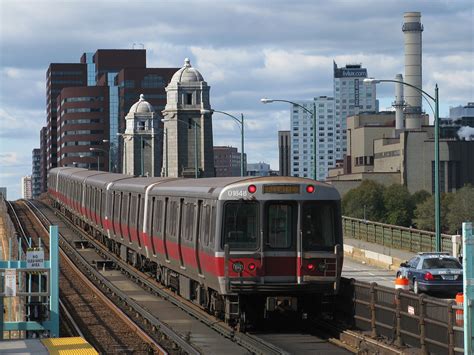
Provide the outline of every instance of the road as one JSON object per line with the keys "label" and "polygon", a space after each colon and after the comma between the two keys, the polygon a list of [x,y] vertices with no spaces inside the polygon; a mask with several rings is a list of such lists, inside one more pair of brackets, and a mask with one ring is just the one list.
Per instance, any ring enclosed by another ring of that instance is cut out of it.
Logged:
{"label": "road", "polygon": [[396,276],[396,271],[392,270],[383,269],[372,266],[358,262],[350,258],[345,257],[343,267],[342,276],[348,278],[353,278],[361,281],[368,282],[375,282],[380,285],[390,287],[394,287],[394,284]]}

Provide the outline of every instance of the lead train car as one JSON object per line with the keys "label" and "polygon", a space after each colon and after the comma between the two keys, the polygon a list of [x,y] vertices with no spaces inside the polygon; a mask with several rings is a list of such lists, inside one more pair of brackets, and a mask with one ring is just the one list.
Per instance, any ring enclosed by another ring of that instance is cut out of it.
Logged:
{"label": "lead train car", "polygon": [[141,178],[75,168],[54,168],[48,173],[48,190],[58,207],[73,221],[89,232],[123,259],[141,269],[153,273],[160,282],[213,313],[223,316],[230,323],[242,325],[262,318],[282,305],[304,313],[315,312],[321,295],[337,293],[343,259],[340,196],[334,187],[308,179],[288,177],[246,177],[187,179],[165,178]]}

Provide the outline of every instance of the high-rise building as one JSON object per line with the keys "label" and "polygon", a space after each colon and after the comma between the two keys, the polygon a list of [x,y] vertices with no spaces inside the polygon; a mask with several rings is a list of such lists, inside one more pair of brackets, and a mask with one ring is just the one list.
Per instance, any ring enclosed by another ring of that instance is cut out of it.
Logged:
{"label": "high-rise building", "polygon": [[40,131],[40,193],[46,192],[47,190],[47,170],[48,172],[47,163],[47,127],[43,127]]}
{"label": "high-rise building", "polygon": [[[108,86],[84,86],[80,87],[63,88],[58,98],[58,166],[73,166],[97,170],[108,171],[109,167],[108,145],[103,142],[109,138],[109,97]],[[95,150],[91,152],[91,147]],[[97,155],[101,156],[97,160]],[[100,164],[99,168],[96,164]]]}
{"label": "high-rise building", "polygon": [[22,197],[24,199],[31,199],[32,197],[32,180],[30,175],[26,176],[25,176],[21,178]]}
{"label": "high-rise building", "polygon": [[108,152],[112,161],[120,161],[119,150],[115,148],[119,146],[119,138],[117,134],[121,132],[120,127],[124,127],[124,122],[125,116],[133,103],[139,98],[137,97],[130,102],[130,106],[124,108],[122,115],[119,115],[119,105],[120,101],[119,92],[119,85],[116,79],[119,72],[125,68],[146,68],[146,49],[98,49],[93,56],[89,53],[84,53],[81,58],[81,63],[87,64],[89,82],[92,83],[91,78],[95,76],[96,85],[101,86],[108,86],[108,91],[109,97],[108,99],[109,107],[108,111],[109,117],[108,123],[109,131],[104,139],[107,139],[111,149]]}
{"label": "high-rise building", "polygon": [[[229,146],[213,146],[214,154],[214,164],[216,175],[216,177],[222,177],[241,176],[241,154],[237,148]],[[244,152],[244,176],[245,174],[246,158],[246,154]]]}
{"label": "high-rise building", "polygon": [[41,167],[40,163],[41,157],[41,153],[40,149],[33,149],[32,154],[32,176],[31,174],[32,182],[32,197],[34,198],[38,197],[41,193]]}
{"label": "high-rise building", "polygon": [[291,154],[291,136],[290,131],[278,131],[278,136],[279,158],[279,176],[291,176],[291,167],[290,163],[291,159],[290,160]]}
{"label": "high-rise building", "polygon": [[[173,75],[180,68],[123,68],[117,75],[115,79],[118,87],[119,103],[118,111],[119,117],[119,132],[124,132],[125,128],[125,117],[128,113],[131,107],[139,98],[142,93],[147,101],[153,108],[157,118],[158,130],[161,133],[163,128],[162,117],[162,112],[165,108],[166,102],[166,93],[165,88],[170,81]],[[112,141],[109,149],[113,152],[119,149],[119,156],[124,155],[118,147],[124,147]],[[122,171],[121,162],[119,159],[117,167],[113,166],[113,171]],[[159,135],[157,144],[162,145],[162,135]]]}
{"label": "high-rise building", "polygon": [[313,125],[314,121],[313,117],[310,113],[316,111],[316,142],[317,180],[324,180],[327,175],[327,171],[329,167],[335,166],[336,157],[341,148],[337,146],[338,137],[342,134],[340,127],[336,127],[334,109],[334,101],[333,97],[321,96],[313,99],[314,100],[295,101],[299,106],[293,104],[291,114],[291,176],[308,177],[312,178],[315,176],[313,159],[314,153]]}
{"label": "high-rise building", "polygon": [[377,112],[378,110],[376,99],[376,88],[375,84],[369,85],[363,83],[363,79],[367,77],[367,68],[362,68],[361,64],[348,64],[344,67],[338,68],[334,61],[334,74],[335,126],[335,160],[342,160],[346,152],[347,137],[346,132],[346,117],[355,115],[361,112]]}
{"label": "high-rise building", "polygon": [[[167,171],[167,175],[171,177],[193,177],[197,175],[201,177],[215,177],[214,167],[212,121],[212,114],[209,96],[210,88],[199,71],[192,67],[190,61],[186,57],[184,66],[175,73],[166,89],[167,95],[167,102],[164,112],[164,128],[166,133],[164,155],[164,166]],[[208,113],[202,113],[204,109]]]}
{"label": "high-rise building", "polygon": [[[48,114],[47,136],[45,148],[46,162],[42,168],[42,191],[46,190],[46,178],[47,170],[57,165],[58,159],[63,164],[94,168],[97,164],[96,156],[92,157],[87,150],[100,142],[101,146],[93,154],[100,154],[101,169],[117,172],[121,171],[121,147],[118,134],[125,130],[125,117],[133,103],[137,101],[140,94],[144,93],[157,114],[161,117],[161,112],[164,108],[166,103],[166,95],[165,88],[178,68],[146,68],[146,49],[99,49],[95,53],[89,52],[83,54],[80,59],[80,63],[73,63],[51,64],[47,72],[48,82],[47,88],[48,104],[47,110]],[[73,100],[66,103],[71,109],[96,109],[97,102],[89,101],[88,98],[95,97],[94,91],[102,91],[103,101],[104,106],[99,119],[97,111],[94,115],[88,111],[78,111],[61,120],[63,124],[70,121],[66,131],[68,136],[66,140],[56,133],[64,127],[57,127],[58,114],[56,110],[62,104],[55,101],[64,88],[68,88],[62,95],[61,102],[65,98]],[[71,159],[64,160],[63,154],[67,154]],[[77,87],[78,91],[69,90],[73,87]],[[92,124],[91,129],[87,129],[87,124]],[[104,131],[100,138],[98,131]],[[109,167],[107,160],[113,162]],[[99,129],[96,125],[103,125]],[[64,150],[66,142],[68,148]],[[96,122],[98,118],[102,123]]]}
{"label": "high-rise building", "polygon": [[260,163],[251,163],[247,164],[247,176],[270,176],[271,172],[269,164],[262,162],[258,162]]}
{"label": "high-rise building", "polygon": [[79,63],[51,63],[48,68],[46,75],[47,80],[46,84],[47,98],[47,126],[46,149],[46,169],[48,170],[57,166],[57,104],[56,99],[62,89],[67,87],[82,86],[87,85],[87,78],[86,65]]}

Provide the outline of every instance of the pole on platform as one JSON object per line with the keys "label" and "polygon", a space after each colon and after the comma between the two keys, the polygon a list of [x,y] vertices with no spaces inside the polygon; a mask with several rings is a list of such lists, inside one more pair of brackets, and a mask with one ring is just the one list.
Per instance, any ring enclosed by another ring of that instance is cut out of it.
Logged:
{"label": "pole on platform", "polygon": [[58,226],[51,225],[49,229],[50,229],[50,266],[51,270],[50,275],[50,307],[51,337],[59,337],[59,262],[58,231]]}
{"label": "pole on platform", "polygon": [[472,354],[472,346],[474,335],[474,322],[473,311],[474,289],[474,266],[472,259],[474,256],[474,239],[472,233],[472,222],[465,222],[462,224],[463,240],[463,270],[464,276],[463,280],[464,306],[464,354]]}

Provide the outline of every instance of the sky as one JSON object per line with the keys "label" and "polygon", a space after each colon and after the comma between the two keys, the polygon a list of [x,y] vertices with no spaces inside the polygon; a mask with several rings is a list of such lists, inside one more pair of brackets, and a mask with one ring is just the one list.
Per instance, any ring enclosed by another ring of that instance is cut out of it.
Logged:
{"label": "sky", "polygon": [[[261,97],[291,100],[303,100],[322,95],[333,96],[333,59],[340,66],[360,62],[372,78],[391,79],[398,73],[404,73],[403,36],[401,29],[404,11],[421,11],[423,26],[423,89],[433,95],[435,83],[439,83],[440,116],[447,116],[451,107],[474,101],[474,3],[470,0],[445,1],[435,0],[421,0],[271,1],[258,0],[250,1],[139,1],[89,1],[0,0],[0,186],[8,187],[8,199],[20,198],[20,178],[31,173],[32,150],[39,147],[39,131],[46,123],[46,71],[50,62],[78,62],[82,53],[103,49],[127,49],[143,47],[147,50],[147,67],[181,67],[185,57],[189,57],[193,66],[199,70],[211,88],[211,107],[235,115],[244,114],[246,122],[245,144],[248,162],[268,162],[272,169],[278,170],[277,130],[290,129],[290,107],[285,103],[260,104]],[[229,118],[214,113],[214,145],[231,145],[240,148],[239,127]],[[376,87],[381,110],[387,108],[394,99],[394,87],[390,84],[381,84]]]}

